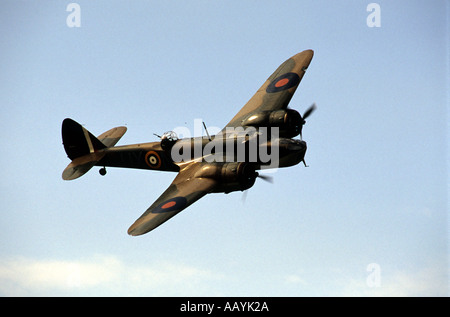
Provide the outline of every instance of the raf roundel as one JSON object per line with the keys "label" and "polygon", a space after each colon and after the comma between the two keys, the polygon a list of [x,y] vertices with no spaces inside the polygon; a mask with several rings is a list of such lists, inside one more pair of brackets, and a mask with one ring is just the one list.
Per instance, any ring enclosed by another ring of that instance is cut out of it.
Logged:
{"label": "raf roundel", "polygon": [[145,161],[148,166],[153,169],[156,169],[160,168],[161,164],[161,159],[157,152],[153,151],[150,151],[146,153],[145,157]]}
{"label": "raf roundel", "polygon": [[290,88],[294,87],[298,85],[300,81],[300,77],[295,73],[290,72],[292,73],[287,73],[282,75],[278,77],[269,84],[266,90],[267,93],[274,93],[286,90]]}
{"label": "raf roundel", "polygon": [[162,213],[174,211],[179,211],[184,208],[187,204],[187,199],[184,197],[178,196],[180,197],[175,197],[163,202],[155,208],[152,212],[153,213]]}

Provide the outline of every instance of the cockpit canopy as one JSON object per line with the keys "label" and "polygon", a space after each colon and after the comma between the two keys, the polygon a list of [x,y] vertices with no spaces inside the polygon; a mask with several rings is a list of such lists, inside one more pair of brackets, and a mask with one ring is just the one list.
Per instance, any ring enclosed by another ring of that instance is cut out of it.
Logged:
{"label": "cockpit canopy", "polygon": [[161,137],[161,146],[163,150],[170,150],[172,146],[173,146],[178,139],[177,134],[173,131],[167,131],[169,132],[165,132]]}

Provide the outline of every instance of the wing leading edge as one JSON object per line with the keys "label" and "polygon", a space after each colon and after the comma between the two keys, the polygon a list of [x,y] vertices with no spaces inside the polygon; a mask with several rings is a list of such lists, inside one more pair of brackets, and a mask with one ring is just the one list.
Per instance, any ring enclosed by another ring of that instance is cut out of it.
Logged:
{"label": "wing leading edge", "polygon": [[161,196],[146,210],[142,216],[138,218],[128,230],[129,235],[135,236],[144,234],[154,229],[204,196],[213,190],[217,182],[210,178],[196,178],[195,174],[203,164],[201,163],[191,163],[180,171],[171,184]]}

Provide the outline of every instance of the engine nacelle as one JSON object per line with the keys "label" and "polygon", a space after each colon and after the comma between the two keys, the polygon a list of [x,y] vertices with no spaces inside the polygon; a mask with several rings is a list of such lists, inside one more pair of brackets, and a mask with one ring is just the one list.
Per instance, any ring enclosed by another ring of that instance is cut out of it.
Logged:
{"label": "engine nacelle", "polygon": [[250,164],[242,162],[234,162],[232,163],[211,163],[203,166],[195,175],[196,178],[211,178],[217,180],[219,184],[213,192],[221,192],[228,193],[234,191],[243,191],[253,186],[258,175],[254,168]]}
{"label": "engine nacelle", "polygon": [[300,114],[296,110],[290,109],[285,110],[269,111],[265,111],[252,115],[243,121],[242,126],[267,127],[279,127],[279,136],[282,137],[292,138],[300,134],[303,124],[303,120]]}

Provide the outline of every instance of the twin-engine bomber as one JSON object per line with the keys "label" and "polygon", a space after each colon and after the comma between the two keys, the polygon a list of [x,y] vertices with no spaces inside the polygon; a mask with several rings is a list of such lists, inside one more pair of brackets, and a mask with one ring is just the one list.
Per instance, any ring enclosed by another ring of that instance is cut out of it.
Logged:
{"label": "twin-engine bomber", "polygon": [[62,122],[62,136],[64,148],[71,162],[63,172],[62,176],[63,180],[73,180],[83,175],[94,166],[99,166],[101,175],[106,175],[106,167],[116,167],[167,171],[179,173],[164,192],[128,229],[128,234],[135,236],[144,234],[154,229],[207,194],[212,193],[226,193],[246,190],[253,186],[257,178],[267,178],[256,171],[263,169],[294,166],[301,162],[305,164],[306,142],[302,140],[302,129],[306,118],[315,110],[315,103],[301,115],[296,111],[287,107],[313,57],[313,50],[307,50],[293,56],[278,67],[255,94],[219,133],[213,136],[201,137],[178,139],[174,132],[164,133],[159,142],[153,142],[121,146],[114,146],[126,132],[127,127],[116,127],[96,137],[74,120],[67,118]]}

